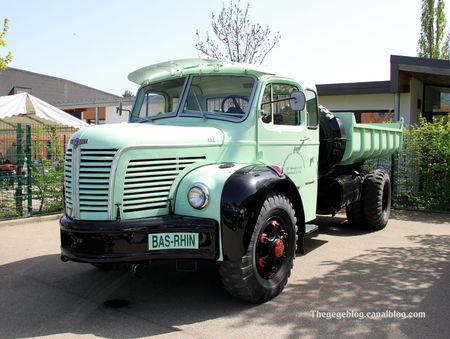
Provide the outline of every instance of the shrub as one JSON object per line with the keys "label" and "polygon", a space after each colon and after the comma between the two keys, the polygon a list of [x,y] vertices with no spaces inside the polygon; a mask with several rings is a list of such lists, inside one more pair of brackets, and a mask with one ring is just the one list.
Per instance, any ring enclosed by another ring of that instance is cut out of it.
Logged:
{"label": "shrub", "polygon": [[428,123],[423,117],[419,124],[412,126],[410,131],[405,131],[404,138],[404,146],[400,156],[397,185],[400,186],[400,196],[397,200],[402,207],[437,210],[450,210],[450,185],[449,181],[450,169],[450,127],[448,123],[448,117],[443,117]]}

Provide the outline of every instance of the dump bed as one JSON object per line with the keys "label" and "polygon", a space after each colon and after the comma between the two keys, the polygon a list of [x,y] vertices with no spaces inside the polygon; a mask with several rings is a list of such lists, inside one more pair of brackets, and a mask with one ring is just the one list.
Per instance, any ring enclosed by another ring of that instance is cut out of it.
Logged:
{"label": "dump bed", "polygon": [[372,158],[387,157],[400,150],[402,145],[403,123],[403,119],[396,123],[380,123],[382,124],[373,123],[365,124],[356,122],[354,114],[350,113],[334,113],[335,116],[340,118],[345,128],[347,141],[345,151],[342,159],[339,165],[347,165],[363,161]]}

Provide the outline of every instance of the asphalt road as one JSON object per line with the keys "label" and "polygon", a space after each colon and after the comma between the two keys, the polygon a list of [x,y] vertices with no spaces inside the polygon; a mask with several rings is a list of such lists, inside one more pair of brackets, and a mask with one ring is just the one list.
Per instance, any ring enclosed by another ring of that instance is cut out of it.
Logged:
{"label": "asphalt road", "polygon": [[[0,222],[0,338],[52,336],[50,337],[92,337],[125,338],[129,337],[198,338],[312,338],[338,337],[393,338],[450,338],[450,214],[430,214],[414,212],[396,211],[385,230],[374,232],[363,231],[349,227],[341,217],[319,219],[320,230],[306,242],[306,255],[298,255],[289,281],[282,294],[273,300],[261,305],[246,304],[229,296],[222,287],[214,264],[202,263],[196,273],[176,272],[174,262],[153,263],[144,270],[141,278],[133,277],[129,271],[102,271],[89,265],[70,262],[62,263],[59,257],[59,227],[56,219],[20,224]],[[425,312],[425,318],[401,319],[408,312]],[[361,318],[373,313],[390,318]]]}

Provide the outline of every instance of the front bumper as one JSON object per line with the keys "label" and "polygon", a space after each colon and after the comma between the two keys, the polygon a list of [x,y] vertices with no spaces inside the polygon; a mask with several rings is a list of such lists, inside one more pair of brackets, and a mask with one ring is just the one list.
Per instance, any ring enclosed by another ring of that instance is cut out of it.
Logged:
{"label": "front bumper", "polygon": [[[159,259],[195,259],[216,260],[219,256],[219,226],[217,221],[210,219],[176,216],[166,216],[141,220],[123,221],[84,221],[74,220],[64,215],[60,220],[61,246],[61,253],[63,257],[75,261],[92,263],[135,262]],[[198,249],[175,249],[149,250],[148,235],[156,233],[198,233]]]}

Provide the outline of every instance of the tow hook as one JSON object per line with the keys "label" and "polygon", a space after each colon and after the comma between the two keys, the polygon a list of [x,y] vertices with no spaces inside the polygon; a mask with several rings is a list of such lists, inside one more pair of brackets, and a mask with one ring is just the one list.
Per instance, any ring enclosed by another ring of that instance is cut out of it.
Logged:
{"label": "tow hook", "polygon": [[138,263],[136,263],[131,265],[131,272],[134,277],[138,278],[142,278],[142,273],[144,266],[145,265]]}

